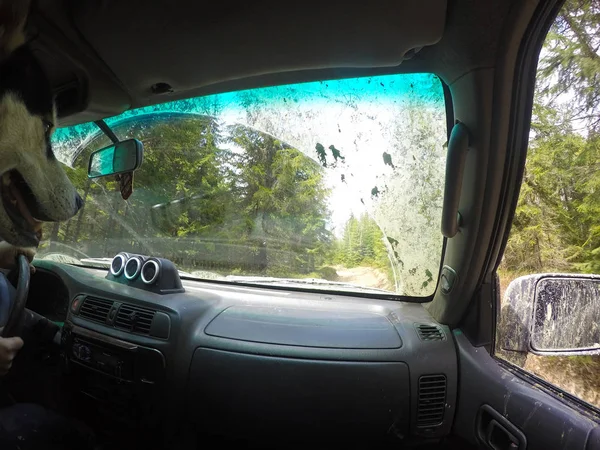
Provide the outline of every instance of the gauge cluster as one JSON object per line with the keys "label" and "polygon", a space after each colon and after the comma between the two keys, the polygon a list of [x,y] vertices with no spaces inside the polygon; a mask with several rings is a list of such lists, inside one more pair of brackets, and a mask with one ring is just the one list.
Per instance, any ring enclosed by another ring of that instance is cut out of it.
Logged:
{"label": "gauge cluster", "polygon": [[113,257],[109,271],[106,278],[110,280],[160,294],[170,294],[184,291],[176,266],[170,261],[166,259],[122,252]]}

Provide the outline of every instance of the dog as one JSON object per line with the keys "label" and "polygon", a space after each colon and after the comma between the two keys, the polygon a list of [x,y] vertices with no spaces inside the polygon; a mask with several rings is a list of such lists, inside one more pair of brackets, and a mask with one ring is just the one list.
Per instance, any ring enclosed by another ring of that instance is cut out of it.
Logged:
{"label": "dog", "polygon": [[0,238],[15,246],[22,247],[37,247],[42,239],[42,223],[64,221],[74,216],[84,203],[53,153],[51,139],[56,123],[56,110],[50,82],[25,40],[25,25],[30,8],[27,0],[0,0],[0,194],[1,199],[0,214]]}

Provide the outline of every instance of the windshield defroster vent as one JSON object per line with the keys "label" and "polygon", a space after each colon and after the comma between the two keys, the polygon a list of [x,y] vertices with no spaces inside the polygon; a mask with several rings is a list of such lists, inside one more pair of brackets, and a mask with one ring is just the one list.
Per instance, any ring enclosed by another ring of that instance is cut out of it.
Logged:
{"label": "windshield defroster vent", "polygon": [[155,313],[155,311],[131,305],[122,304],[117,313],[114,324],[115,328],[126,330],[135,333],[148,335],[150,331],[151,326]]}
{"label": "windshield defroster vent", "polygon": [[109,312],[114,302],[109,300],[88,296],[87,296],[84,301],[79,311],[79,315],[84,318],[94,321],[102,323],[106,323]]}
{"label": "windshield defroster vent", "polygon": [[444,335],[442,331],[439,327],[435,325],[425,324],[417,324],[416,327],[419,338],[424,341],[439,341],[444,340]]}
{"label": "windshield defroster vent", "polygon": [[446,402],[446,379],[445,375],[424,375],[419,378],[418,402],[417,417],[417,427],[422,428],[433,427],[439,425],[443,422]]}

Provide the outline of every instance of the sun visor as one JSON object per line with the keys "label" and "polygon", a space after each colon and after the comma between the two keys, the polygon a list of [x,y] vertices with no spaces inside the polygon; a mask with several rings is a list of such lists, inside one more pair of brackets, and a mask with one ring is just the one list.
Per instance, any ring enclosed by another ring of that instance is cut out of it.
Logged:
{"label": "sun visor", "polygon": [[267,74],[318,69],[382,67],[396,66],[422,48],[437,43],[444,32],[447,2],[443,0],[348,2],[344,1],[313,1],[296,2],[268,1],[239,3],[186,1],[180,2],[162,2],[106,0],[102,2],[72,2],[73,22],[80,34],[117,77],[137,105],[154,103],[151,86],[166,82],[175,92],[182,92],[226,81]]}
{"label": "sun visor", "polygon": [[55,8],[51,11],[57,16],[49,19],[35,14],[29,24],[28,35],[36,37],[30,40],[29,45],[35,56],[41,64],[50,80],[54,95],[60,127],[119,114],[131,106],[131,98],[111,72],[93,53],[89,51],[74,32],[59,20],[64,19]]}

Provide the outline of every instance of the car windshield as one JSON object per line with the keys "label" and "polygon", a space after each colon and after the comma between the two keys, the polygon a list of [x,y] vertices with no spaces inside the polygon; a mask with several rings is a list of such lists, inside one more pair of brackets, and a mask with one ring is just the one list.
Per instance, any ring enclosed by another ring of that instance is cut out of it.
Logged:
{"label": "car windshield", "polygon": [[111,257],[122,251],[171,259],[185,277],[278,286],[427,297],[435,291],[444,242],[440,231],[447,134],[444,96],[440,80],[432,74],[403,74],[305,83],[240,91],[181,100],[132,110],[105,120],[119,139],[137,138],[144,146],[143,164],[134,174],[132,195],[124,201],[115,176],[90,179],[87,174],[90,153],[112,143],[93,122],[56,130],[53,139],[54,151],[86,203],[72,220],[60,224],[44,223],[44,239],[36,257],[89,266],[108,267]]}

